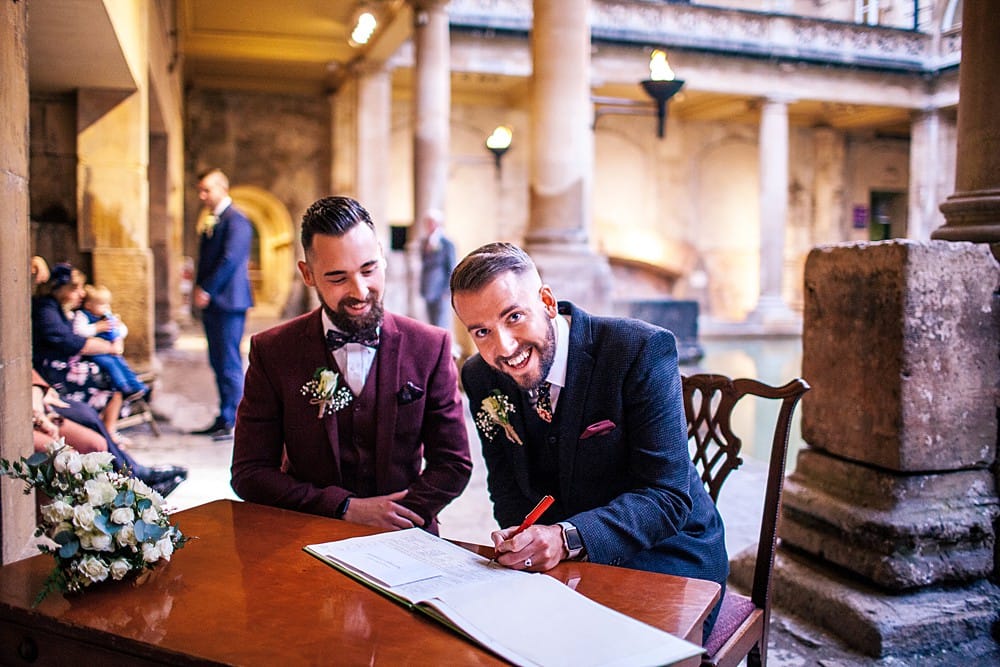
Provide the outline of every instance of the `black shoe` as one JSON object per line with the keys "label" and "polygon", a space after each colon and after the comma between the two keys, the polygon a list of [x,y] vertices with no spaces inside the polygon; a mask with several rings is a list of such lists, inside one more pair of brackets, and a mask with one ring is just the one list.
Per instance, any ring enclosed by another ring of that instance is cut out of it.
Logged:
{"label": "black shoe", "polygon": [[217,417],[211,425],[203,429],[191,431],[191,435],[203,435],[214,436],[219,430],[229,427],[221,417]]}
{"label": "black shoe", "polygon": [[233,439],[234,435],[234,427],[229,425],[225,425],[210,434],[213,441],[224,441]]}
{"label": "black shoe", "polygon": [[187,478],[188,470],[180,466],[162,465],[164,466],[154,466],[140,471],[136,476],[148,485],[155,488],[156,484],[179,478],[181,482]]}
{"label": "black shoe", "polygon": [[185,480],[186,476],[178,476],[155,483],[150,485],[150,487],[161,495],[161,497],[165,498]]}

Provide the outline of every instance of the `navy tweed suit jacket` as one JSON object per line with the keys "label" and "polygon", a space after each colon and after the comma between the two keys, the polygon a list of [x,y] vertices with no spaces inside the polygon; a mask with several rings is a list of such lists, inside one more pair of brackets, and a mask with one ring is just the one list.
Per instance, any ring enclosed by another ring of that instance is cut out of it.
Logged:
{"label": "navy tweed suit jacket", "polygon": [[[558,502],[541,519],[546,525],[567,519],[578,528],[590,561],[703,579],[724,583],[729,570],[721,518],[689,458],[676,344],[672,332],[637,320],[593,316],[567,302],[560,302],[559,311],[571,318],[566,386],[560,394],[552,427],[558,444]],[[480,432],[494,514],[501,527],[517,525],[540,498],[542,492],[532,487],[527,450],[533,446],[523,419],[531,408],[526,396],[510,378],[488,366],[478,354],[466,362],[461,375],[475,416],[483,400],[495,389],[502,391],[516,408],[510,419],[524,445],[514,444],[498,428],[491,440]],[[605,420],[613,422],[613,429],[590,437],[586,428]]]}

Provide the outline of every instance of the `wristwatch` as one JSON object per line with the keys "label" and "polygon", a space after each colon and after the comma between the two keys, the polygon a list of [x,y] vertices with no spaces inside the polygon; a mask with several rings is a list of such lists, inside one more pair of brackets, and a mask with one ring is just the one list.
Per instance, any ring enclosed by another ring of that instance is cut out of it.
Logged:
{"label": "wristwatch", "polygon": [[558,524],[562,529],[563,542],[568,552],[568,560],[576,559],[584,552],[584,545],[577,529],[574,525],[568,522],[559,522]]}

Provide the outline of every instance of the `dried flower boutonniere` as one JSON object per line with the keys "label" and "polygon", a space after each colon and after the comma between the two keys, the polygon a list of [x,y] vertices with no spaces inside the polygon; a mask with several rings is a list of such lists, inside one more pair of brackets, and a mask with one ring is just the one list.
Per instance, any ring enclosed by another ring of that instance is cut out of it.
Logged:
{"label": "dried flower boutonniere", "polygon": [[339,374],[324,367],[318,367],[314,373],[313,378],[304,384],[301,389],[302,394],[310,397],[310,405],[319,405],[318,417],[322,418],[329,412],[335,412],[347,406],[353,399],[353,395],[347,387],[338,385]]}
{"label": "dried flower boutonniere", "polygon": [[519,445],[524,445],[511,424],[509,416],[515,409],[507,396],[503,394],[500,390],[494,389],[489,396],[483,399],[481,406],[475,417],[476,424],[485,436],[492,441],[497,427],[500,426],[509,440]]}

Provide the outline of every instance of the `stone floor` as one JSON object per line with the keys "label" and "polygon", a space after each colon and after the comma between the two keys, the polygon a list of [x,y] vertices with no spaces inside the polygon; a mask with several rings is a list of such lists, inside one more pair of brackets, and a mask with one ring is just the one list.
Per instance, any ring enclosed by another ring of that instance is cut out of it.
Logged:
{"label": "stone floor", "polygon": [[[162,368],[152,404],[162,431],[161,438],[154,437],[146,425],[134,427],[125,432],[134,442],[129,451],[143,464],[174,463],[189,467],[189,478],[167,499],[178,511],[221,498],[237,499],[228,482],[232,442],[213,442],[209,437],[188,435],[190,431],[210,424],[216,413],[216,392],[200,327],[185,328],[174,349],[157,352]],[[1000,664],[1000,651],[987,649],[987,657],[980,651],[972,661],[969,655],[927,656],[918,660],[887,658],[877,660],[851,652],[843,643],[804,620],[774,611],[772,622],[769,661],[770,665],[840,667],[867,665],[890,667],[905,665]],[[747,457],[744,467],[728,480],[718,503],[727,527],[727,545],[731,556],[756,543],[766,470],[764,463]],[[474,444],[474,472],[468,489],[441,514],[441,536],[467,541],[484,543],[495,526],[485,489],[485,468]],[[745,369],[739,348],[751,349],[758,343],[736,344],[721,344],[700,363],[702,368],[735,375],[756,375],[772,383],[782,378],[767,378],[766,367]],[[786,380],[795,376],[798,358],[770,366]],[[797,341],[785,342],[783,354],[794,357]],[[250,320],[248,330],[258,330],[270,323]],[[477,443],[470,420],[470,442]]]}

